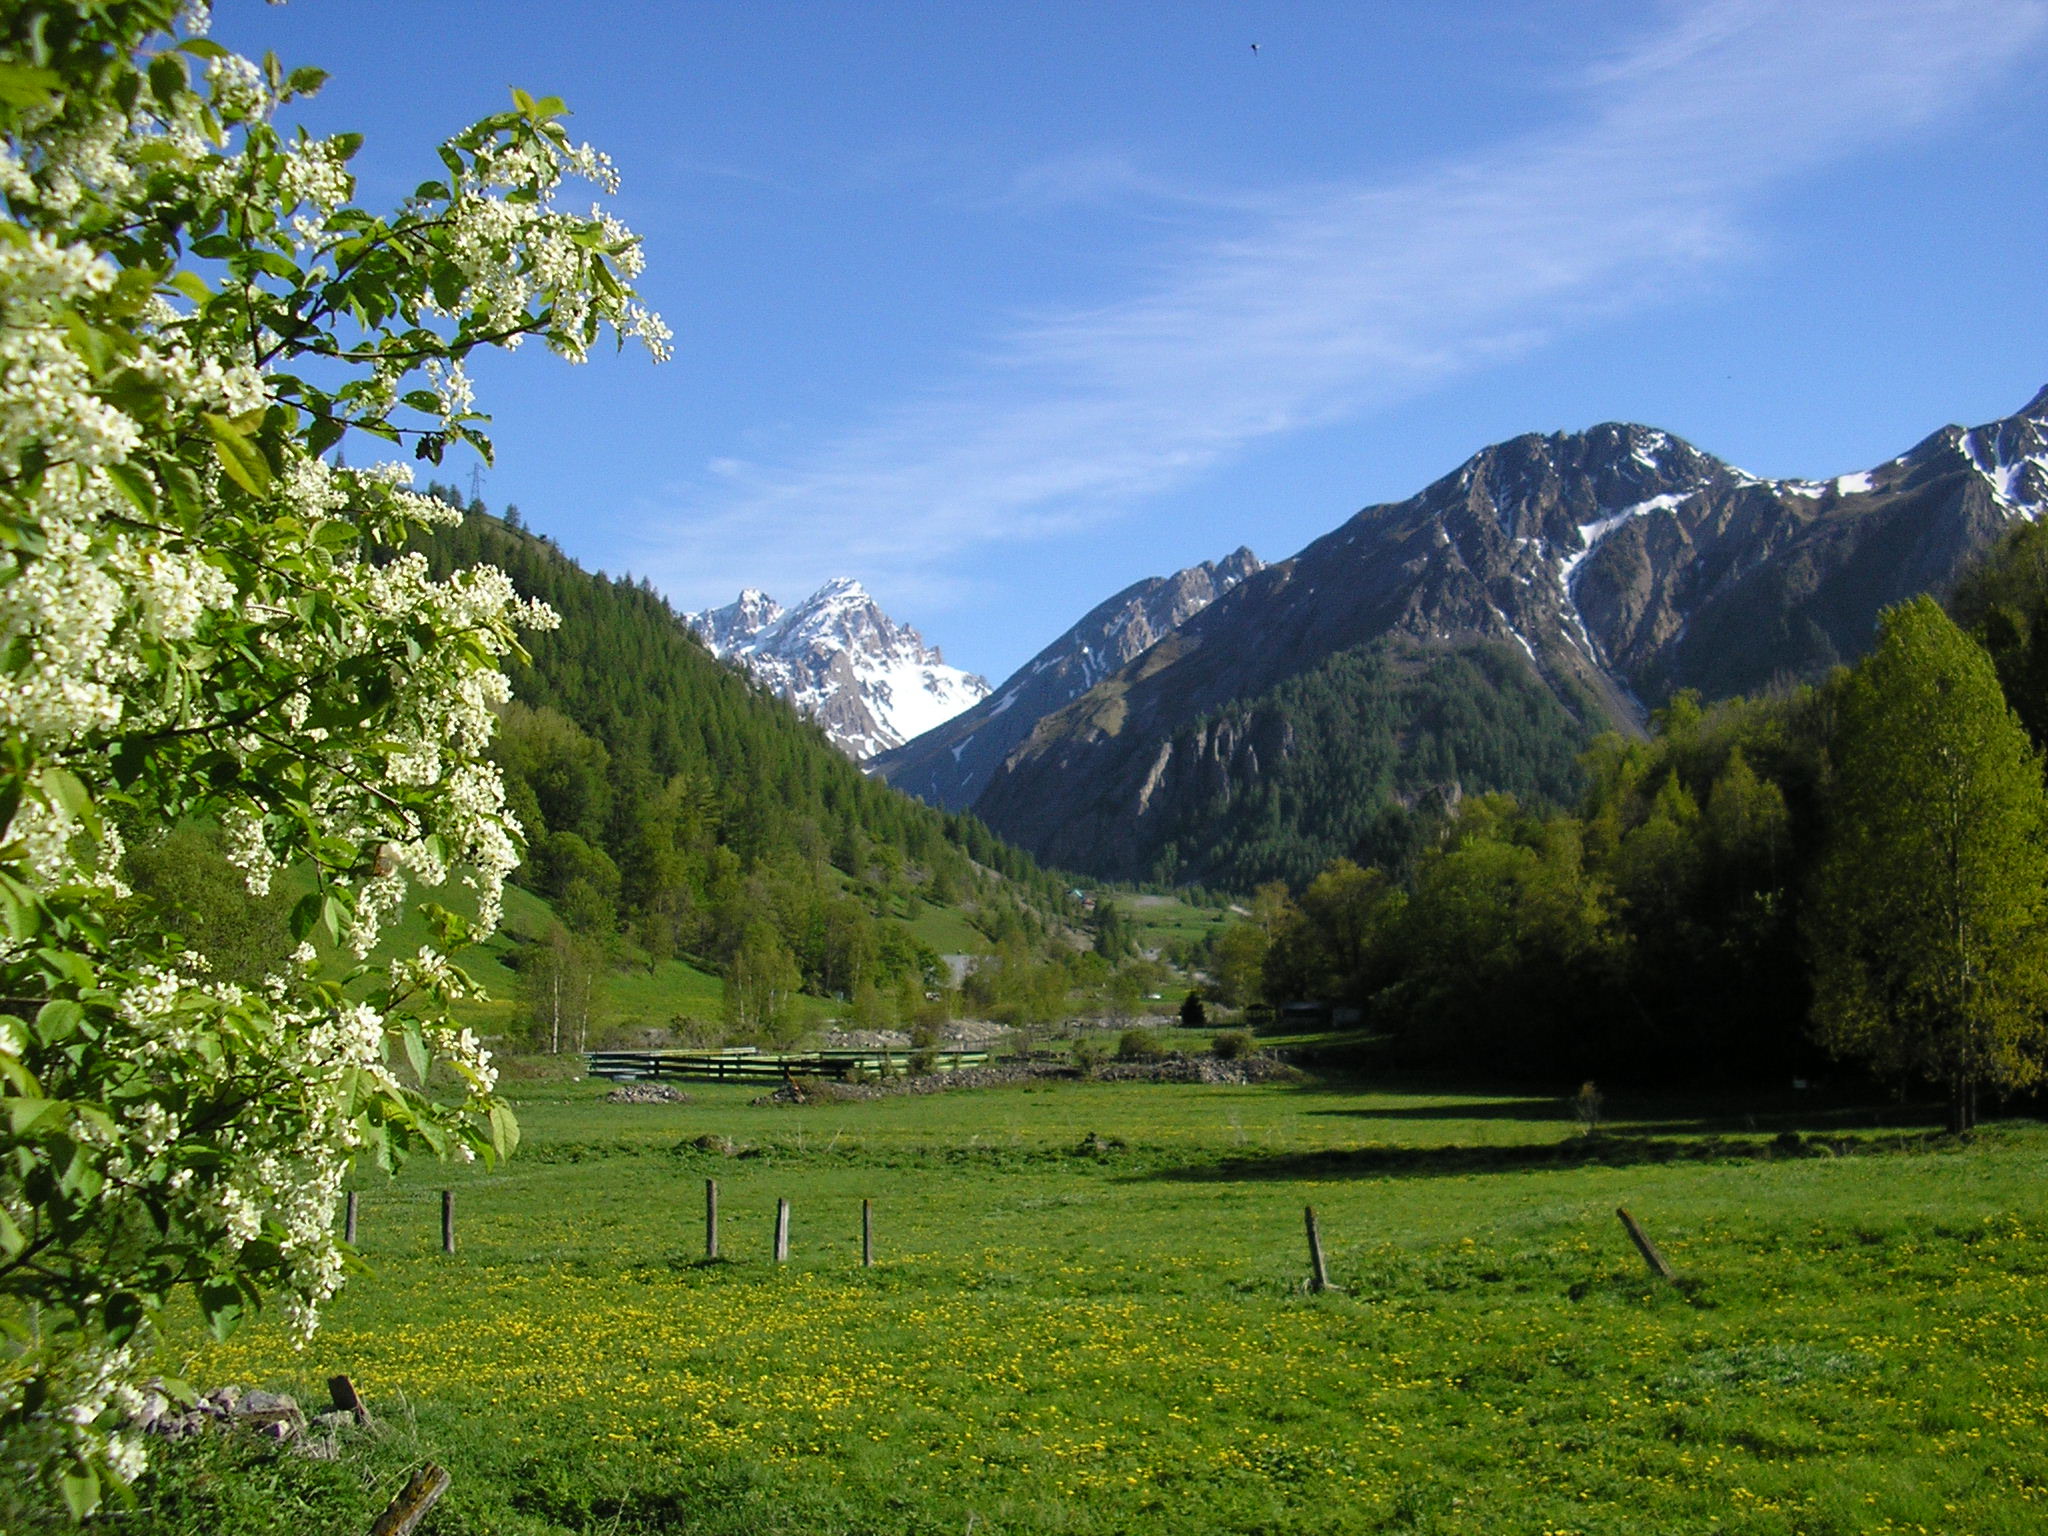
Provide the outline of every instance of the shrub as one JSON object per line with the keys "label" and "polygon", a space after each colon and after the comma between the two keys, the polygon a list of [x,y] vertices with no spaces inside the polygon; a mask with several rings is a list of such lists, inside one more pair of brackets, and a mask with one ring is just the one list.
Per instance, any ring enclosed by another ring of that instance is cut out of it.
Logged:
{"label": "shrub", "polygon": [[1119,1037],[1116,1053],[1118,1060],[1136,1062],[1156,1060],[1165,1054],[1164,1048],[1156,1032],[1147,1028],[1131,1028],[1123,1031]]}
{"label": "shrub", "polygon": [[1235,1060],[1252,1054],[1255,1045],[1250,1034],[1242,1030],[1226,1030],[1215,1035],[1211,1042],[1211,1054],[1218,1060]]}

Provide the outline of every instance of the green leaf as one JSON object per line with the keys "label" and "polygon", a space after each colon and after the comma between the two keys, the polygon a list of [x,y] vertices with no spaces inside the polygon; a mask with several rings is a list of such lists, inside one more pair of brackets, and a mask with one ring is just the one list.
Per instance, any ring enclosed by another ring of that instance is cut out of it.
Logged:
{"label": "green leaf", "polygon": [[0,1206],[0,1258],[11,1258],[27,1246],[27,1236],[9,1214],[4,1206]]}
{"label": "green leaf", "polygon": [[515,1114],[510,1105],[502,1102],[496,1102],[491,1105],[489,1119],[493,1148],[501,1160],[510,1157],[520,1142],[520,1128]]}
{"label": "green leaf", "polygon": [[77,1032],[84,1019],[84,1009],[73,999],[58,998],[45,1002],[38,1011],[35,1024],[40,1037],[46,1042],[55,1043],[68,1039]]}
{"label": "green leaf", "polygon": [[0,103],[19,108],[29,108],[45,105],[62,85],[61,77],[54,71],[24,64],[0,63]]}
{"label": "green leaf", "polygon": [[75,1520],[83,1520],[98,1507],[101,1497],[101,1484],[97,1472],[83,1460],[73,1462],[60,1476],[59,1483],[64,1502]]}
{"label": "green leaf", "polygon": [[204,280],[197,274],[188,270],[175,273],[166,281],[166,286],[183,295],[197,304],[203,305],[213,297],[213,292]]}
{"label": "green leaf", "polygon": [[63,1100],[34,1097],[9,1097],[0,1101],[5,1108],[10,1134],[17,1138],[25,1137],[45,1119],[60,1117],[66,1106]]}
{"label": "green leaf", "polygon": [[198,1302],[209,1330],[217,1340],[224,1340],[231,1335],[243,1319],[245,1309],[242,1290],[233,1280],[215,1279],[204,1283],[198,1289]]}
{"label": "green leaf", "polygon": [[413,1070],[418,1083],[424,1088],[428,1079],[431,1061],[419,1029],[417,1025],[410,1024],[405,1028],[402,1039],[407,1059]]}
{"label": "green leaf", "polygon": [[140,1299],[132,1293],[123,1291],[109,1297],[104,1308],[106,1338],[112,1343],[118,1346],[133,1337],[145,1320],[146,1310]]}
{"label": "green leaf", "polygon": [[159,55],[149,66],[148,77],[152,93],[160,103],[169,106],[190,89],[186,63],[174,52]]}
{"label": "green leaf", "polygon": [[308,451],[317,458],[342,438],[346,429],[342,422],[330,417],[315,418],[307,429],[306,444]]}
{"label": "green leaf", "polygon": [[231,57],[230,50],[212,39],[203,37],[185,39],[178,46],[179,51],[198,57],[210,60]]}
{"label": "green leaf", "polygon": [[271,484],[271,472],[261,453],[237,425],[225,416],[209,412],[201,417],[214,438],[216,451],[225,472],[250,495],[260,496],[267,494]]}
{"label": "green leaf", "polygon": [[322,892],[314,891],[299,899],[293,908],[289,919],[290,931],[295,942],[304,942],[322,918],[323,897]]}
{"label": "green leaf", "polygon": [[157,495],[155,483],[143,470],[131,463],[106,465],[106,473],[127,500],[147,517],[155,518],[157,512]]}
{"label": "green leaf", "polygon": [[93,813],[93,803],[90,793],[81,780],[67,769],[53,766],[44,769],[39,778],[40,786],[51,801],[73,817],[82,820],[89,818]]}

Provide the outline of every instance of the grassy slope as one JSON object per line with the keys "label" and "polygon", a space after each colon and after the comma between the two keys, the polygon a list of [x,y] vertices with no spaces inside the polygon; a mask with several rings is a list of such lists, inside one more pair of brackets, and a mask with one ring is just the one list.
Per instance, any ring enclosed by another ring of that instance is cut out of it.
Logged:
{"label": "grassy slope", "polygon": [[[1850,1533],[1926,1530],[2013,1536],[2041,1530],[2048,1479],[2048,1233],[2037,1186],[2048,1130],[2012,1123],[1962,1148],[1922,1139],[1908,1115],[1839,1114],[1827,1128],[1860,1155],[1785,1155],[1770,1138],[1826,1119],[1817,1107],[1637,1103],[1589,1160],[1555,1101],[1481,1093],[1072,1085],[799,1109],[751,1107],[745,1091],[703,1086],[685,1106],[603,1106],[594,1084],[528,1088],[528,1149],[504,1172],[417,1170],[364,1188],[363,1274],[340,1299],[312,1350],[295,1356],[269,1324],[181,1355],[194,1380],[277,1383],[315,1394],[328,1371],[348,1369],[394,1426],[392,1439],[319,1464],[228,1446],[183,1453],[123,1531],[363,1529],[415,1456],[433,1455],[456,1473],[434,1532],[1099,1532]],[[1303,1296],[1302,1203],[1316,1204],[1340,1295]],[[1650,1281],[1612,1214],[1633,1209],[1683,1276],[1676,1288]],[[703,1178],[720,1179],[728,1264],[698,1265]],[[437,1185],[458,1186],[462,1252],[434,1253]],[[776,1198],[796,1206],[792,1264],[765,1262]],[[858,1201],[875,1198],[883,1264],[856,1267]],[[251,1463],[243,1478],[194,1490],[223,1460]],[[1088,1132],[1124,1144],[1100,1156],[1075,1150]],[[736,1155],[695,1148],[696,1137],[731,1137]]]}
{"label": "grassy slope", "polygon": [[[459,1018],[482,1033],[496,1034],[511,1026],[517,1008],[518,976],[504,962],[516,939],[542,936],[556,924],[551,908],[542,897],[510,884],[504,891],[504,921],[491,939],[456,956],[465,969],[489,994],[487,999],[465,1003],[455,1010]],[[662,1025],[678,1014],[701,1019],[717,1019],[722,1011],[723,980],[682,960],[671,960],[651,968],[643,964],[611,969],[607,979],[605,1017],[617,1023],[637,1022]],[[474,914],[474,905],[467,892],[452,884],[444,889],[417,891],[404,917],[387,932],[372,959],[412,953],[431,941],[430,928],[412,909],[422,901],[438,901],[453,909]],[[831,1009],[820,999],[800,999],[810,1016],[822,1016]],[[310,877],[295,873],[288,877],[296,887],[310,888]]]}
{"label": "grassy slope", "polygon": [[1225,908],[1194,905],[1178,898],[1164,895],[1142,894],[1115,898],[1126,909],[1138,931],[1140,947],[1148,951],[1155,951],[1170,943],[1204,939],[1230,920],[1231,915]]}
{"label": "grassy slope", "polygon": [[941,954],[985,954],[992,948],[985,935],[973,926],[964,912],[957,908],[937,906],[920,901],[917,916],[907,924],[915,936]]}

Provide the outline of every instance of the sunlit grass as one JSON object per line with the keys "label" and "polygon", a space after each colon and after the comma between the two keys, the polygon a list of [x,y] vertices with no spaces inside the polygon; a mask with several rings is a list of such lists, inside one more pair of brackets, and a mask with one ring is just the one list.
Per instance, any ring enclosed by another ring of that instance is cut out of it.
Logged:
{"label": "sunlit grass", "polygon": [[[433,1530],[978,1531],[2036,1532],[2048,1483],[2048,1229],[2038,1194],[2048,1133],[2009,1124],[1962,1148],[1927,1137],[1917,1119],[1786,1105],[1621,1104],[1606,1143],[1589,1149],[1558,1100],[1486,1094],[1072,1084],[798,1109],[753,1107],[742,1089],[705,1086],[684,1106],[603,1106],[589,1084],[530,1090],[527,1150],[506,1170],[453,1177],[429,1167],[361,1194],[366,1265],[304,1356],[262,1325],[223,1344],[182,1343],[196,1380],[316,1386],[344,1369],[458,1478]],[[1306,1296],[1301,1208],[1316,1204],[1339,1295]],[[1627,1204],[1681,1274],[1677,1287],[1651,1281],[1613,1216]],[[725,1263],[700,1264],[705,1178],[720,1182]],[[793,1262],[768,1262],[776,1198],[795,1202]],[[436,1188],[456,1187],[460,1252],[439,1255]],[[881,1264],[858,1268],[861,1198],[876,1201]],[[1826,1133],[1826,1151],[1774,1139],[1798,1121]]]}

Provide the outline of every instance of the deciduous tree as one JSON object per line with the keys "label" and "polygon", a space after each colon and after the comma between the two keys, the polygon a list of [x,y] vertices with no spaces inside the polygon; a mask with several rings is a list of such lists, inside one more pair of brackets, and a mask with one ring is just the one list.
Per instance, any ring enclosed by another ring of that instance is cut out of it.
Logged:
{"label": "deciduous tree", "polygon": [[1854,671],[1843,690],[1828,801],[1827,841],[1805,923],[1815,978],[1815,1021],[1828,1046],[1892,1072],[1925,1076],[1947,1088],[1951,1130],[1964,1131],[1974,1124],[1978,1089],[2024,1087],[2042,1074],[2043,1011],[2048,1008],[2048,812],[2039,759],[2006,703],[1990,660],[1926,597],[1886,611],[1876,649]]}
{"label": "deciduous tree", "polygon": [[[365,956],[419,883],[472,882],[482,929],[493,926],[519,834],[487,751],[519,627],[550,620],[489,567],[435,579],[407,539],[460,514],[408,489],[409,465],[326,461],[337,444],[394,444],[432,462],[460,443],[489,454],[465,368],[474,349],[535,336],[573,360],[609,329],[662,349],[665,331],[632,297],[638,243],[610,217],[558,206],[565,179],[613,181],[608,163],[561,128],[562,104],[526,97],[443,144],[427,180],[389,217],[358,207],[349,164],[359,137],[286,133],[275,118],[324,77],[239,57],[204,36],[205,7],[171,0],[28,0],[10,5],[0,44],[0,982],[0,1489],[47,1479],[80,1514],[140,1466],[140,1442],[122,1428],[146,1369],[153,1316],[182,1290],[219,1331],[268,1298],[304,1334],[343,1272],[332,1216],[344,1171],[359,1154],[388,1162],[410,1144],[469,1155],[509,1151],[516,1130],[480,1044],[445,1011],[468,984],[444,956],[473,926],[439,912],[440,947],[340,982],[324,975],[310,942],[252,986],[212,972],[154,923],[125,920],[121,823],[216,826],[252,894],[294,864],[316,882],[292,912],[292,928]],[[439,1104],[391,1071],[401,1052],[422,1084],[435,1057],[451,1064],[464,1095]]]}

